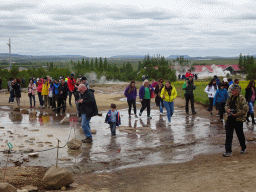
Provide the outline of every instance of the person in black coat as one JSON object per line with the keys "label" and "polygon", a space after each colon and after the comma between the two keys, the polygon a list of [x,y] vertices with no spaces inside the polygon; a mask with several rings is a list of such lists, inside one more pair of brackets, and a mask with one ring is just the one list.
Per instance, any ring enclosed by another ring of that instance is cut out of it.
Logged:
{"label": "person in black coat", "polygon": [[64,109],[63,110],[63,114],[65,113],[66,107],[66,102],[67,94],[69,90],[67,83],[66,84],[64,77],[63,79],[62,77],[61,82],[58,88],[58,102],[57,113],[60,113],[60,108]]}
{"label": "person in black coat", "polygon": [[20,81],[19,83],[18,79],[15,78],[13,83],[12,84],[12,88],[14,89],[14,93],[16,100],[18,106],[20,106],[20,100],[21,94],[21,90]]}
{"label": "person in black coat", "polygon": [[98,115],[98,111],[95,98],[94,95],[94,90],[90,89],[86,89],[88,88],[83,84],[80,84],[78,88],[80,92],[80,96],[78,101],[76,102],[79,103],[79,107],[81,115],[82,123],[81,121],[82,128],[85,134],[86,138],[81,142],[85,143],[92,143],[92,138],[90,126],[90,121],[91,117]]}
{"label": "person in black coat", "polygon": [[254,106],[256,94],[255,91],[255,84],[254,80],[251,80],[248,85],[246,89],[246,91],[245,98],[249,106],[249,111],[248,111],[246,120],[249,122],[250,122],[248,118],[249,118],[250,114],[252,119],[252,124],[255,124],[254,115]]}
{"label": "person in black coat", "polygon": [[158,107],[159,105],[160,115],[163,115],[163,109],[164,105],[163,104],[163,100],[160,96],[162,88],[164,88],[163,82],[165,81],[161,78],[160,78],[158,82],[159,82],[156,87],[154,91],[155,98],[155,102]]}

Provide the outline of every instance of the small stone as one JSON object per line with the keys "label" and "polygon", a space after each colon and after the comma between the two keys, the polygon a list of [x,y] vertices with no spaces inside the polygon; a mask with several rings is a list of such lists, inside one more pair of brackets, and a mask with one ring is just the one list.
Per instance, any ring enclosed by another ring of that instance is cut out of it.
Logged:
{"label": "small stone", "polygon": [[33,143],[29,143],[29,145],[36,145]]}
{"label": "small stone", "polygon": [[35,143],[42,144],[44,143],[42,141],[39,141]]}
{"label": "small stone", "polygon": [[23,158],[23,161],[28,162],[30,162],[29,158]]}
{"label": "small stone", "polygon": [[53,143],[49,141],[47,141],[43,143],[47,144],[51,144]]}
{"label": "small stone", "polygon": [[39,155],[39,153],[29,153],[28,156],[31,157],[38,157]]}
{"label": "small stone", "polygon": [[13,111],[20,111],[20,107],[16,106],[17,107],[13,107]]}
{"label": "small stone", "polygon": [[53,135],[52,134],[48,134],[47,137],[53,137]]}
{"label": "small stone", "polygon": [[52,144],[48,146],[50,147],[55,147],[52,145]]}
{"label": "small stone", "polygon": [[22,148],[24,147],[24,145],[20,145],[17,147]]}
{"label": "small stone", "polygon": [[20,110],[20,113],[23,114],[29,114],[29,111],[26,109],[24,108]]}
{"label": "small stone", "polygon": [[17,190],[17,192],[30,192],[28,190],[24,189],[22,190]]}
{"label": "small stone", "polygon": [[61,126],[63,124],[69,124],[70,122],[70,121],[69,117],[65,116],[60,122]]}
{"label": "small stone", "polygon": [[25,189],[29,191],[30,192],[34,191],[38,191],[38,188],[35,186],[27,185],[29,186],[22,187],[22,189]]}
{"label": "small stone", "polygon": [[28,148],[24,150],[24,153],[30,153],[34,152],[34,149],[32,149]]}
{"label": "small stone", "polygon": [[39,144],[39,145],[36,146],[38,147],[44,147],[44,145],[43,144]]}
{"label": "small stone", "polygon": [[28,127],[24,127],[23,129],[28,129]]}
{"label": "small stone", "polygon": [[5,129],[5,127],[0,127],[0,129]]}
{"label": "small stone", "polygon": [[13,138],[13,136],[9,136],[9,138]]}
{"label": "small stone", "polygon": [[97,130],[91,130],[91,134],[96,134],[97,132]]}
{"label": "small stone", "polygon": [[36,138],[33,137],[29,138],[29,140],[36,140],[34,139]]}
{"label": "small stone", "polygon": [[59,158],[60,161],[71,161],[71,158],[63,157],[64,158]]}
{"label": "small stone", "polygon": [[61,191],[66,191],[67,188],[64,186],[62,188],[61,186]]}
{"label": "small stone", "polygon": [[30,131],[37,132],[35,131],[39,131],[39,129],[31,129]]}
{"label": "small stone", "polygon": [[31,111],[30,114],[32,116],[36,116],[37,114],[37,112],[35,111]]}

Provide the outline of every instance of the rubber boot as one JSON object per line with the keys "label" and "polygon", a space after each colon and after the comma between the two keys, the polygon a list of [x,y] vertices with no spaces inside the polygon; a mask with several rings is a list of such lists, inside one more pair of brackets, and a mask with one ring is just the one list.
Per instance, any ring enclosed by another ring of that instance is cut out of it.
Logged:
{"label": "rubber boot", "polygon": [[254,113],[251,113],[252,123],[253,124],[255,124],[254,115]]}
{"label": "rubber boot", "polygon": [[248,119],[250,115],[250,112],[247,113],[246,121],[249,122],[251,121]]}

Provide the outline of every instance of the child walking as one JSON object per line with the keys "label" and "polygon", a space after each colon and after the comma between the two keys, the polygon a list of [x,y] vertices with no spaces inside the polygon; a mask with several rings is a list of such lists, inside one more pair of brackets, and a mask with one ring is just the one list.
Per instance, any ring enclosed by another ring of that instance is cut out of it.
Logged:
{"label": "child walking", "polygon": [[116,135],[116,126],[117,126],[121,125],[121,121],[120,114],[116,109],[116,105],[115,104],[111,104],[110,108],[111,106],[111,108],[106,115],[105,122],[106,123],[110,124],[111,131],[111,135],[114,136]]}
{"label": "child walking", "polygon": [[223,114],[225,110],[225,105],[229,95],[228,96],[228,92],[225,88],[224,90],[224,84],[222,83],[220,83],[219,86],[220,87],[217,91],[215,95],[213,105],[217,107],[218,107],[220,115],[220,121],[224,120],[223,119]]}

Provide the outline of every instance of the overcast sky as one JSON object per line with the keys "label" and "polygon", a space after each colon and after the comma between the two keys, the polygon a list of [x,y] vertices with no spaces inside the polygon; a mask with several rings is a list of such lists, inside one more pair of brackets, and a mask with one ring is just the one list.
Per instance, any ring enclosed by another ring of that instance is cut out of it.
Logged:
{"label": "overcast sky", "polygon": [[0,53],[8,53],[8,48],[7,44],[10,36],[12,43],[12,54],[40,55],[81,55],[95,57],[108,57],[118,55],[144,55],[148,54],[153,55],[159,54],[164,56],[175,55],[206,56],[239,56],[240,53],[247,54],[255,54],[256,36],[256,2],[248,0],[168,0],[145,1],[137,0],[88,0],[84,1],[74,0],[63,0],[59,1],[53,0],[32,1],[20,0],[6,0],[0,2]]}

